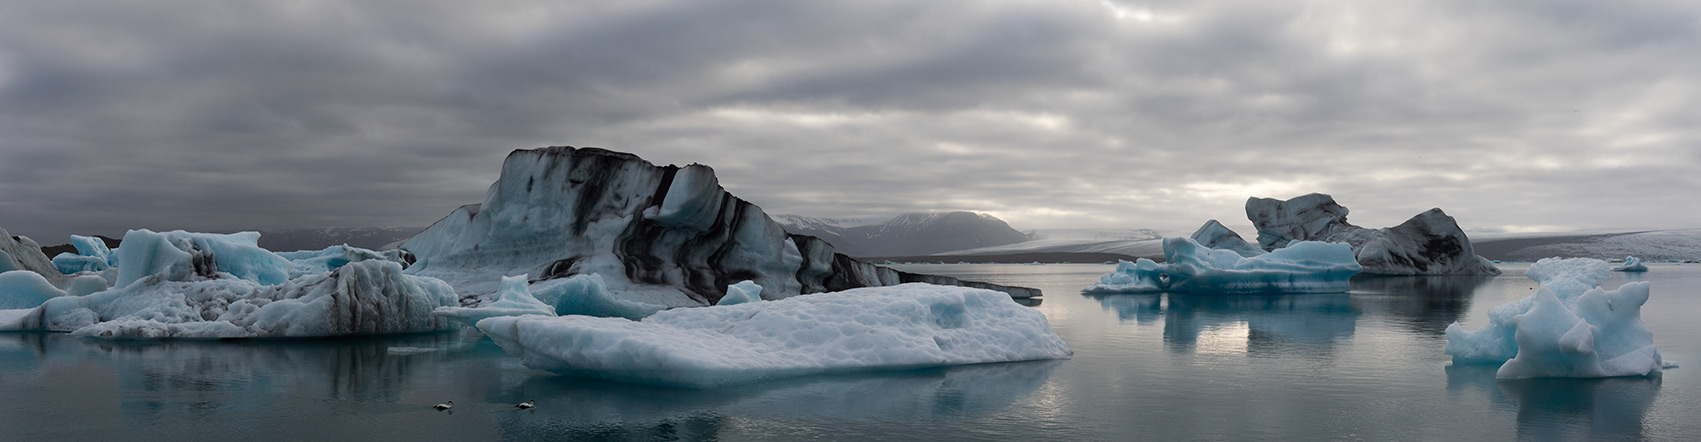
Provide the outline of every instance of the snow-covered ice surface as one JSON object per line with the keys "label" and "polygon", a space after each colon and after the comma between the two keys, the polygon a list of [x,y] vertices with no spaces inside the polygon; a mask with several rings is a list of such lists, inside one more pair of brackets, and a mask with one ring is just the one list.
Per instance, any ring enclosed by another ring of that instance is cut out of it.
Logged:
{"label": "snow-covered ice surface", "polygon": [[[0,312],[0,329],[65,331],[84,336],[118,339],[282,337],[313,337],[417,332],[445,329],[452,323],[430,314],[435,307],[457,305],[458,299],[451,287],[439,280],[402,274],[403,265],[372,251],[338,249],[292,254],[299,262],[257,247],[258,233],[218,234],[133,230],[127,233],[116,256],[115,285],[108,290],[104,277],[87,272],[68,278],[66,294],[39,289],[29,293],[35,298],[54,294],[24,308]],[[6,290],[7,307],[18,307],[22,291]]]}
{"label": "snow-covered ice surface", "polygon": [[1313,193],[1283,201],[1267,198],[1248,198],[1245,212],[1258,230],[1258,243],[1264,250],[1272,250],[1300,241],[1342,242],[1350,244],[1365,273],[1395,275],[1491,274],[1501,273],[1489,260],[1477,255],[1470,240],[1454,219],[1437,207],[1421,213],[1394,227],[1368,229],[1347,223],[1348,208],[1338,204],[1328,195]]}
{"label": "snow-covered ice surface", "polygon": [[1068,358],[1072,352],[1053,331],[1042,313],[1015,303],[1006,293],[980,289],[922,284],[903,284],[709,308],[675,309],[657,313],[640,321],[582,316],[539,317],[535,316],[492,317],[478,322],[478,328],[529,367],[569,374],[635,382],[698,387],[713,387],[804,375],[1001,362]]}
{"label": "snow-covered ice surface", "polygon": [[1165,292],[1188,293],[1330,293],[1347,292],[1350,288],[1350,278],[1361,270],[1348,245],[1339,243],[1298,242],[1272,252],[1246,257],[1230,249],[1211,249],[1190,238],[1177,237],[1164,239],[1166,262],[1161,264],[1143,257],[1135,262],[1120,261],[1115,270],[1101,277],[1100,282],[1085,289],[1086,293],[1142,293]]}
{"label": "snow-covered ice surface", "polygon": [[1642,262],[1642,260],[1634,256],[1626,256],[1622,265],[1613,268],[1612,271],[1629,272],[1645,272],[1649,269]]}
{"label": "snow-covered ice surface", "polygon": [[1496,307],[1489,311],[1489,325],[1467,333],[1456,321],[1446,329],[1446,354],[1452,356],[1455,364],[1501,364],[1495,375],[1501,378],[1566,377],[1584,378],[1645,375],[1661,368],[1661,357],[1653,342],[1652,333],[1640,321],[1640,309],[1649,297],[1649,282],[1629,282],[1610,292],[1599,286],[1608,279],[1610,271],[1604,261],[1586,258],[1551,258],[1537,261],[1525,274],[1539,284],[1536,293],[1523,299]]}

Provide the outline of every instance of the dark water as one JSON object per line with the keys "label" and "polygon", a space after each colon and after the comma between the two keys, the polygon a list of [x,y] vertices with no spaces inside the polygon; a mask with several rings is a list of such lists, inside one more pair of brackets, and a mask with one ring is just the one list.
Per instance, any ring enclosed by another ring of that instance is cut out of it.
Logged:
{"label": "dark water", "polygon": [[[1518,440],[1698,440],[1701,431],[1701,266],[1658,265],[1638,278],[1653,281],[1653,296],[1642,314],[1667,360],[1698,365],[1643,378],[1495,381],[1492,367],[1451,366],[1443,352],[1445,326],[1458,320],[1471,330],[1486,322],[1485,309],[1528,295],[1534,286],[1515,264],[1501,277],[1360,278],[1350,294],[1280,296],[1082,295],[1077,292],[1112,267],[1097,265],[905,265],[908,270],[1038,287],[1048,294],[1040,309],[1076,354],[1071,360],[801,379],[716,390],[662,388],[565,377],[528,369],[476,334],[454,333],[327,341],[114,343],[53,334],[0,334],[0,440],[686,440]],[[531,398],[539,402],[536,410],[518,411],[511,405]],[[452,399],[453,412],[436,412],[430,405]],[[1623,283],[1627,275],[1615,274],[1609,288]]]}

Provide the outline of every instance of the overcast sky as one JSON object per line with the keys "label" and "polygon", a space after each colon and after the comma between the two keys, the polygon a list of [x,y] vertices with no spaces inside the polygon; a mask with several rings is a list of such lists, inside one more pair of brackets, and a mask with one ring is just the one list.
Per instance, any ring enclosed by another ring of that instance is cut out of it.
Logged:
{"label": "overcast sky", "polygon": [[422,226],[483,195],[508,150],[553,145],[595,146],[636,153],[657,164],[708,163],[729,190],[773,213],[866,218],[918,211],[967,210],[995,214],[1018,228],[1191,228],[1213,217],[1242,226],[1247,196],[1287,198],[1311,192],[1331,193],[1363,227],[1389,226],[1430,207],[1441,207],[1472,231],[1701,227],[1701,3],[1690,1],[1232,1],[731,1],[339,2],[0,2],[0,227],[52,244],[72,233],[119,235],[127,228],[207,230],[334,226]]}

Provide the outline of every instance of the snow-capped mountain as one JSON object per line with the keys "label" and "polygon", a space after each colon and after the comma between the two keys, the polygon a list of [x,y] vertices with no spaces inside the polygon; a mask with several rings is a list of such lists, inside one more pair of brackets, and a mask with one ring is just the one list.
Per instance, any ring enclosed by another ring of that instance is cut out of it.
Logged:
{"label": "snow-capped mountain", "polygon": [[791,233],[814,236],[827,241],[848,255],[863,257],[926,255],[968,249],[1006,245],[1028,241],[1030,236],[1012,228],[1005,222],[993,216],[962,211],[950,212],[904,214],[878,222],[855,219],[816,218],[796,215],[781,215],[773,217]]}

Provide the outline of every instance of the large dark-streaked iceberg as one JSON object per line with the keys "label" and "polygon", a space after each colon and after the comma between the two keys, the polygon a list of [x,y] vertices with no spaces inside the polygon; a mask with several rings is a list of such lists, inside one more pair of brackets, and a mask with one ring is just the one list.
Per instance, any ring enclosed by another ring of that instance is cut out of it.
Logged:
{"label": "large dark-streaked iceberg", "polygon": [[1520,300],[1498,306],[1489,311],[1489,324],[1468,333],[1456,321],[1447,328],[1445,353],[1452,357],[1455,364],[1499,364],[1497,378],[1576,377],[1584,378],[1646,375],[1662,368],[1661,356],[1653,341],[1652,334],[1640,320],[1640,310],[1649,298],[1649,282],[1628,282],[1613,291],[1601,287],[1611,273],[1604,261],[1586,258],[1546,258],[1532,265],[1525,274],[1539,284],[1536,293]]}
{"label": "large dark-streaked iceberg", "polygon": [[1356,226],[1347,222],[1348,209],[1336,203],[1329,195],[1314,193],[1284,201],[1268,198],[1249,198],[1246,203],[1246,213],[1257,229],[1259,246],[1266,250],[1275,250],[1300,241],[1340,242],[1350,244],[1364,273],[1394,275],[1500,274],[1500,270],[1488,260],[1476,255],[1468,238],[1453,219],[1437,207],[1421,213],[1394,227],[1371,229]]}
{"label": "large dark-streaked iceberg", "polygon": [[961,281],[947,277],[911,274],[861,262],[834,251],[832,245],[811,236],[789,234],[756,206],[725,192],[709,165],[657,166],[634,155],[594,148],[552,147],[514,151],[505,159],[499,179],[489,189],[482,203],[462,206],[400,246],[417,259],[407,273],[446,280],[473,306],[488,301],[503,275],[523,274],[534,284],[594,274],[597,283],[620,300],[659,309],[713,305],[723,297],[727,286],[748,280],[760,286],[762,299],[775,300],[802,294],[919,282],[989,288],[1023,298],[1038,295],[1038,290]]}

